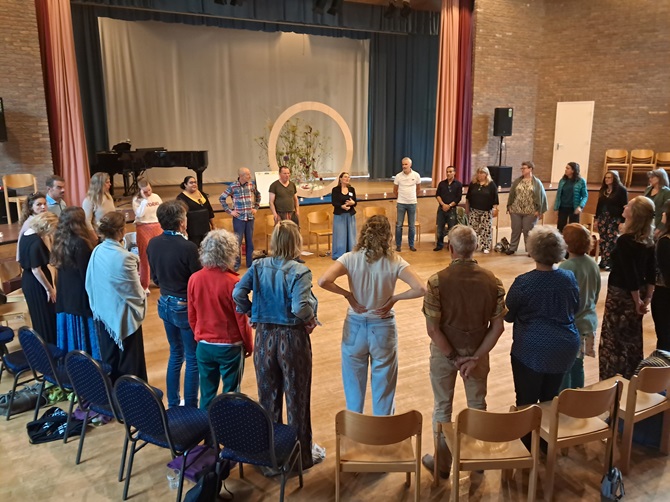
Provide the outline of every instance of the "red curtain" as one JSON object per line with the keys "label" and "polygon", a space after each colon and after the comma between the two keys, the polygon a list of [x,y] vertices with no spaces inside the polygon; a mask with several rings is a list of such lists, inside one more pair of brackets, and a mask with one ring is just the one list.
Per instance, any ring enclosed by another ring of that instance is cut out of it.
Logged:
{"label": "red curtain", "polygon": [[41,52],[54,173],[64,177],[66,182],[66,200],[69,205],[80,205],[85,196],[90,176],[88,162],[73,36],[70,0],[35,0],[37,21]]}
{"label": "red curtain", "polygon": [[468,184],[471,173],[472,90],[473,0],[442,0],[440,35],[440,46],[436,116],[435,147],[432,179],[433,187],[446,177],[446,166],[455,165],[458,179]]}

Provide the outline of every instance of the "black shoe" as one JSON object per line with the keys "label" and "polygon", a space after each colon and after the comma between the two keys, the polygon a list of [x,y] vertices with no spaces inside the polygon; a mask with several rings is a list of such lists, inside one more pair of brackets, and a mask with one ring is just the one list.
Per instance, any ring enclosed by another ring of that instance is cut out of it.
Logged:
{"label": "black shoe", "polygon": [[[422,464],[426,469],[432,473],[434,473],[434,459],[433,455],[427,454],[422,457]],[[448,479],[450,475],[449,471],[445,472],[440,470],[438,473],[441,479]]]}
{"label": "black shoe", "polygon": [[507,255],[511,255],[515,254],[516,251],[514,250],[509,249],[504,253]]}
{"label": "black shoe", "polygon": [[410,251],[415,252],[418,250],[413,246],[410,246]]}
{"label": "black shoe", "polygon": [[304,265],[305,261],[299,257],[294,260],[299,263],[303,263]]}
{"label": "black shoe", "polygon": [[437,246],[432,250],[435,251],[441,251],[443,248],[443,246]]}
{"label": "black shoe", "polygon": [[400,246],[396,246],[396,252],[401,252],[401,248]]}
{"label": "black shoe", "polygon": [[598,265],[600,269],[606,269],[608,268],[606,264],[602,261]]}

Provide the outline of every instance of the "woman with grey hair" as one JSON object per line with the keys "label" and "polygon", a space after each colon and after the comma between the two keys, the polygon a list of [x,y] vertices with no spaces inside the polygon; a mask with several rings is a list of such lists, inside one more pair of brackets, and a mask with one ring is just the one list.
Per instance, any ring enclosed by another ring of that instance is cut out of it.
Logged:
{"label": "woman with grey hair", "polygon": [[223,381],[222,393],[239,392],[244,368],[244,359],[252,354],[253,349],[252,332],[246,315],[236,312],[236,308],[232,295],[234,287],[239,281],[239,275],[233,270],[239,254],[239,244],[236,235],[226,230],[214,230],[209,232],[202,242],[200,249],[200,259],[203,269],[193,274],[188,283],[188,318],[197,342],[196,354],[200,383],[200,408],[206,410],[218,392],[219,380]]}
{"label": "woman with grey hair", "polygon": [[565,372],[572,367],[580,345],[580,336],[575,324],[575,315],[579,307],[579,291],[577,282],[572,271],[560,269],[554,266],[565,257],[567,247],[563,238],[556,228],[542,225],[536,227],[529,233],[528,250],[536,265],[536,269],[517,277],[508,292],[506,301],[509,311],[505,318],[507,322],[514,323],[511,359],[517,407],[550,400],[558,394]]}
{"label": "woman with grey hair", "polygon": [[657,237],[664,231],[665,227],[661,220],[666,205],[670,199],[670,185],[667,173],[664,169],[655,169],[647,173],[649,181],[649,185],[646,189],[643,195],[648,198],[653,202],[655,207],[654,222],[655,230],[655,237]]}

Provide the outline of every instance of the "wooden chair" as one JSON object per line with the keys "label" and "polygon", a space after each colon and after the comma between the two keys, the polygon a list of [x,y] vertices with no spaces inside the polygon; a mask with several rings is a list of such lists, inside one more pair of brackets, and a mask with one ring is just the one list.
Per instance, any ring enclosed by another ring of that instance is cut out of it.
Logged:
{"label": "wooden chair", "polygon": [[[543,411],[540,435],[548,444],[548,448],[546,464],[546,476],[544,490],[546,500],[552,500],[557,452],[564,448],[593,441],[606,440],[606,453],[604,458],[603,473],[607,472],[610,455],[610,449],[614,448],[618,410],[615,403],[621,395],[623,384],[620,379],[601,389],[566,389],[551,401],[539,404]],[[608,413],[609,423],[605,422],[600,416]]]}
{"label": "wooden chair", "polygon": [[651,170],[655,169],[654,156],[654,150],[646,149],[631,150],[629,169],[627,171],[627,179],[626,186],[631,186],[633,177],[637,173],[641,172],[645,173]]}
{"label": "wooden chair", "polygon": [[604,167],[604,173],[610,170],[624,171],[625,175],[624,182],[628,173],[629,163],[628,150],[618,149],[610,149],[605,152]]}
{"label": "wooden chair", "polygon": [[[619,467],[624,474],[628,473],[630,466],[630,462],[634,424],[658,413],[663,413],[663,426],[660,447],[661,452],[667,455],[670,451],[670,401],[667,396],[670,391],[670,367],[644,367],[638,375],[632,377],[630,381],[619,375],[598,383],[588,388],[600,388],[608,386],[618,380],[622,382],[623,388],[620,406],[619,417],[625,422],[621,441]],[[659,393],[666,390],[666,397]]]}
{"label": "wooden chair", "polygon": [[11,174],[2,176],[2,185],[4,190],[7,219],[8,224],[12,224],[10,209],[10,203],[15,203],[17,206],[17,211],[20,216],[21,213],[21,206],[26,200],[27,196],[9,196],[9,189],[20,189],[29,187],[33,187],[33,193],[37,192],[37,182],[35,176],[31,174]]}
{"label": "wooden chair", "polygon": [[[406,472],[406,487],[411,485],[411,473],[414,472],[416,477],[415,481],[414,498],[415,502],[420,501],[420,484],[422,416],[418,411],[413,410],[403,414],[388,416],[371,416],[343,410],[336,415],[335,425],[336,429],[336,449],[335,453],[336,469],[335,477],[336,487],[335,501],[340,502],[340,478],[342,472]],[[416,442],[412,446],[412,436]]]}
{"label": "wooden chair", "polygon": [[[454,423],[438,423],[436,436],[434,486],[439,485],[437,443],[442,433],[453,456],[452,469],[452,500],[457,501],[459,497],[459,471],[464,470],[468,471],[490,469],[503,469],[503,478],[507,477],[509,470],[530,468],[528,500],[532,502],[536,498],[537,471],[539,456],[539,434],[543,414],[539,406],[534,405],[521,410],[508,413],[496,413],[467,408],[459,413]],[[530,454],[520,439],[528,433],[532,433],[532,444]]]}
{"label": "wooden chair", "polygon": [[10,319],[21,318],[24,320],[25,325],[32,326],[28,308],[22,289],[19,289],[7,294],[7,303],[0,305],[0,323],[7,325]]}
{"label": "wooden chair", "polygon": [[364,217],[366,220],[372,216],[377,215],[381,215],[386,216],[386,211],[384,207],[374,206],[368,206],[363,208],[363,213]]}
{"label": "wooden chair", "polygon": [[275,223],[273,214],[268,214],[265,219],[265,230],[266,250],[269,255],[270,252],[270,242],[272,234],[274,229]]}
{"label": "wooden chair", "polygon": [[591,251],[592,255],[597,262],[599,255],[599,251],[600,237],[598,232],[594,230],[595,224],[595,215],[591,213],[585,213],[585,212],[581,214],[580,223],[585,227],[591,232],[593,247]]}
{"label": "wooden chair", "polygon": [[655,164],[657,169],[663,169],[667,171],[665,172],[670,172],[670,152],[658,152],[656,155]]}
{"label": "wooden chair", "polygon": [[316,243],[317,255],[321,255],[319,253],[320,237],[327,237],[328,241],[328,249],[331,249],[332,228],[330,224],[330,214],[325,211],[314,211],[307,214],[308,224],[308,248],[311,248],[312,235],[316,236]]}

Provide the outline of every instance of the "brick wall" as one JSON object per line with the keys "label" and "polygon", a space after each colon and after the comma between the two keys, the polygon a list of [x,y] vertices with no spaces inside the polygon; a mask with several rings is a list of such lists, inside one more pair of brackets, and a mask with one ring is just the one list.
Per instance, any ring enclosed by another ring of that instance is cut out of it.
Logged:
{"label": "brick wall", "polygon": [[536,106],[538,87],[538,61],[541,48],[542,24],[537,21],[544,16],[544,0],[475,0],[475,13],[473,123],[472,154],[474,167],[485,165],[498,165],[499,138],[493,136],[493,114],[496,107],[514,107],[513,135],[505,140],[507,150],[503,154],[503,164],[514,166],[516,175],[521,162],[533,157]]}
{"label": "brick wall", "polygon": [[38,179],[38,188],[43,188],[45,177],[52,173],[52,164],[44,89],[34,2],[23,0],[0,0],[0,10],[2,14],[2,27],[0,33],[0,95],[3,99],[8,136],[8,142],[0,142],[0,175],[23,172],[33,173]]}
{"label": "brick wall", "polygon": [[651,0],[476,0],[474,74],[473,165],[495,164],[498,139],[492,136],[493,109],[498,106],[513,106],[515,111],[513,136],[507,139],[508,152],[506,164],[517,168],[522,160],[530,157],[536,162],[538,176],[547,180],[551,173],[556,107],[558,101],[595,101],[595,108],[589,165],[589,182],[601,181],[604,153],[607,148],[650,148],[656,151],[670,151],[670,41],[663,31],[670,16],[670,3]]}

